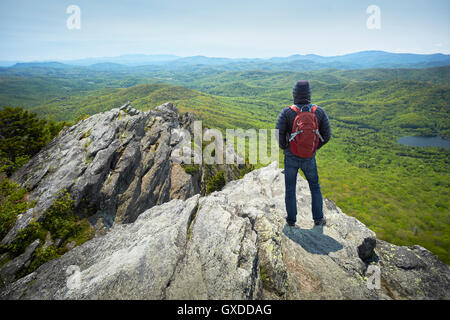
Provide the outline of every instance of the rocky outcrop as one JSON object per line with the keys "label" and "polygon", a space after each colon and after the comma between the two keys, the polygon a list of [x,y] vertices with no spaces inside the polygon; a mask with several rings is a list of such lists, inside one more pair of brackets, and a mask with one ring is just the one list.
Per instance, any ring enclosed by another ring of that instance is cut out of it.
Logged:
{"label": "rocky outcrop", "polygon": [[[205,182],[209,177],[204,174],[200,165],[196,174],[188,174],[182,166],[172,160],[172,153],[182,141],[181,137],[173,133],[184,128],[192,134],[194,118],[192,114],[179,114],[177,109],[172,103],[167,103],[147,112],[137,110],[128,105],[92,116],[65,130],[46,147],[15,173],[11,179],[30,189],[28,200],[37,202],[34,208],[19,216],[16,224],[2,241],[3,245],[11,243],[18,231],[27,226],[33,218],[39,220],[43,213],[51,206],[61,190],[67,190],[75,201],[76,212],[87,214],[91,223],[99,231],[109,228],[115,223],[127,223],[135,221],[138,215],[147,209],[174,199],[186,199],[198,193],[205,193]],[[227,180],[238,179],[242,166],[232,165],[223,165],[207,169],[213,174],[219,170],[224,171]]]}
{"label": "rocky outcrop", "polygon": [[[12,260],[5,263],[0,270],[0,275],[1,281],[7,283],[12,282],[15,278],[16,274],[22,269],[22,267],[31,261],[32,255],[41,242],[38,238],[26,248],[24,253]],[[1,282],[0,285],[4,285]]]}
{"label": "rocky outcrop", "polygon": [[[185,200],[197,194],[206,194],[208,184],[220,171],[225,181],[237,179],[249,167],[243,164],[213,165],[192,165],[188,167],[178,161],[179,151],[187,149],[186,142],[191,143],[189,136],[194,137],[194,115],[189,113],[181,114],[172,103],[167,103],[146,112],[136,110],[128,104],[110,111],[94,115],[79,122],[70,128],[66,128],[42,150],[14,174],[12,180],[29,189],[28,200],[37,202],[34,207],[19,215],[14,226],[1,241],[1,246],[8,246],[16,240],[20,230],[24,229],[33,221],[42,222],[45,213],[65,190],[74,201],[74,213],[81,218],[87,218],[94,229],[95,237],[105,234],[112,225],[134,222],[141,213],[154,206],[176,199]],[[3,281],[12,282],[28,261],[10,256],[6,253],[0,257],[0,274],[5,274]],[[63,241],[50,241],[51,235],[47,235],[49,239],[39,245],[44,249],[51,244],[58,250]],[[190,155],[195,159],[201,157],[200,150],[194,148]],[[224,150],[232,155],[235,159],[239,158],[233,147]],[[75,246],[75,242],[70,242],[64,247],[70,250]],[[14,262],[14,269],[10,264],[3,265],[5,261]],[[35,258],[32,250],[28,255],[31,260]]]}
{"label": "rocky outcrop", "polygon": [[417,245],[410,247],[404,247],[396,246],[381,240],[377,240],[376,254],[377,260],[377,264],[382,272],[381,285],[382,289],[393,299],[450,299],[449,270],[449,266],[440,261],[434,254],[422,247]]}
{"label": "rocky outcrop", "polygon": [[[326,227],[314,227],[310,211],[311,202],[308,184],[299,175],[297,187],[297,197],[299,212],[297,227],[286,227],[284,204],[284,176],[274,163],[268,167],[248,173],[243,179],[229,182],[223,190],[203,197],[196,195],[186,200],[177,199],[148,209],[138,216],[135,222],[128,224],[114,224],[107,234],[93,239],[73,249],[61,257],[44,264],[31,274],[8,285],[0,290],[0,298],[5,299],[243,299],[449,299],[450,269],[426,249],[419,247],[399,247],[376,239],[375,234],[355,218],[347,216],[329,200],[324,199],[324,211],[328,221]],[[369,286],[371,267],[380,270],[380,287]]]}

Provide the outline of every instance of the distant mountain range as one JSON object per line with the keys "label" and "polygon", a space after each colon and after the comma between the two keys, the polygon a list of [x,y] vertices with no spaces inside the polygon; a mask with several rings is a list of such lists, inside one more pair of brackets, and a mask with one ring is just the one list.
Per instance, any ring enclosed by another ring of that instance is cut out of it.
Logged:
{"label": "distant mountain range", "polygon": [[75,60],[16,63],[0,61],[0,66],[17,68],[38,67],[44,67],[58,69],[80,67],[87,67],[102,70],[112,70],[127,69],[134,67],[151,66],[159,68],[174,68],[198,66],[211,66],[224,70],[250,70],[259,69],[263,70],[302,71],[325,69],[356,69],[379,68],[426,68],[450,65],[450,54],[426,54],[392,53],[381,51],[364,51],[338,56],[332,56],[328,57],[311,54],[303,55],[297,54],[286,57],[260,58],[226,58],[199,56],[183,57],[172,55],[125,55],[113,57],[90,58]]}

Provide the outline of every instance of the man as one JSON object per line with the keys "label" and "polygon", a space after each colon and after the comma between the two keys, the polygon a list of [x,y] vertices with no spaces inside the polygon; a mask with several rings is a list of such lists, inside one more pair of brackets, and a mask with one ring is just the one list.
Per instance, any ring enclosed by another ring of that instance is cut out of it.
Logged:
{"label": "man", "polygon": [[298,110],[292,108],[284,108],[281,112],[277,121],[276,127],[279,131],[278,143],[285,156],[284,162],[285,186],[285,200],[287,215],[286,221],[289,226],[295,226],[297,213],[296,189],[297,175],[299,169],[301,169],[307,179],[311,193],[312,201],[312,213],[315,225],[322,226],[326,224],[326,219],[323,213],[323,202],[315,157],[315,153],[309,158],[304,158],[294,155],[290,147],[290,139],[296,137],[291,135],[295,119],[300,112],[313,111],[316,117],[319,130],[317,134],[320,138],[317,150],[324,146],[331,139],[331,130],[327,114],[320,106],[311,110],[310,100],[311,100],[310,86],[308,81],[298,81],[293,88],[294,105]]}

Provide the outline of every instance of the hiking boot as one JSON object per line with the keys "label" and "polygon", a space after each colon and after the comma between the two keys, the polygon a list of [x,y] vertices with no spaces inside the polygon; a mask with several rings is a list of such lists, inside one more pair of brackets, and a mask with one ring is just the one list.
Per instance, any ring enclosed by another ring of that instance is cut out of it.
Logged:
{"label": "hiking boot", "polygon": [[326,224],[326,220],[325,216],[320,220],[315,220],[314,222],[315,226],[325,226]]}
{"label": "hiking boot", "polygon": [[288,226],[293,227],[295,227],[295,221],[294,223],[292,222],[287,222]]}

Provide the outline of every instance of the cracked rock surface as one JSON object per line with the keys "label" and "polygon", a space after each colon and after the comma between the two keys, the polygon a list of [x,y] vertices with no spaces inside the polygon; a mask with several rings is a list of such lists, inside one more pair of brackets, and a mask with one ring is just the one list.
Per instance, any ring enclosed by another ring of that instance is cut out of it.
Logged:
{"label": "cracked rock surface", "polygon": [[[191,113],[180,114],[175,106],[169,102],[148,111],[139,111],[126,104],[120,108],[97,114],[80,121],[71,127],[66,128],[43,149],[13,175],[12,180],[29,189],[28,200],[37,202],[34,207],[19,215],[15,224],[1,241],[0,245],[9,245],[15,240],[20,230],[26,228],[33,220],[41,221],[45,212],[64,191],[68,192],[74,201],[75,208],[74,213],[89,220],[95,231],[95,236],[104,235],[113,225],[134,222],[140,214],[151,207],[165,203],[173,199],[185,200],[197,194],[206,194],[207,184],[220,170],[226,182],[237,179],[246,165],[240,164],[206,165],[197,165],[187,168],[173,158],[180,150],[191,149],[185,145],[190,141],[189,136],[193,137],[194,117]],[[33,255],[35,248],[27,255],[28,259],[16,258],[11,265],[0,267],[0,284],[14,281],[16,276]],[[239,158],[233,148],[229,148],[225,151],[233,157]],[[199,158],[201,150],[194,149],[190,157]]]}
{"label": "cracked rock surface", "polygon": [[[62,256],[43,265],[34,272],[0,289],[0,299],[251,299],[448,299],[450,286],[449,267],[425,249],[417,246],[409,248],[396,246],[376,239],[375,234],[355,218],[347,216],[329,200],[324,199],[324,212],[328,220],[326,227],[314,227],[311,215],[311,200],[307,182],[298,176],[297,197],[299,211],[297,227],[287,227],[284,220],[284,177],[276,162],[269,166],[249,173],[241,179],[228,183],[223,190],[203,197],[196,195],[186,200],[175,199],[145,211],[131,224],[115,224],[107,234],[89,241]],[[381,288],[368,288],[368,265],[380,268]]]}
{"label": "cracked rock surface", "polygon": [[[180,114],[172,103],[167,103],[146,112],[137,110],[128,105],[91,116],[64,130],[43,149],[13,175],[12,179],[30,190],[28,200],[37,202],[34,208],[19,216],[15,225],[1,243],[5,245],[11,243],[17,233],[31,222],[31,218],[40,219],[44,211],[51,206],[61,190],[67,190],[75,201],[76,211],[83,212],[88,211],[89,221],[99,231],[118,223],[129,223],[135,221],[139,214],[152,207],[174,199],[187,199],[196,194],[205,193],[205,175],[201,166],[195,174],[188,174],[181,165],[173,161],[172,154],[183,140],[180,136],[173,133],[184,129],[193,134],[193,114]],[[227,180],[237,179],[240,173],[238,165],[221,165],[220,170],[224,171]]]}

